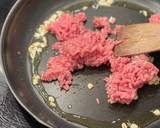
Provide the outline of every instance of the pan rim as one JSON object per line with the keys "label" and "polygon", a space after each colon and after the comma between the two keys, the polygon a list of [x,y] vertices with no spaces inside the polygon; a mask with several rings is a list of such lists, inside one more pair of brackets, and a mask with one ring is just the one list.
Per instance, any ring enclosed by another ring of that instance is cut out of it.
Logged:
{"label": "pan rim", "polygon": [[[22,3],[20,2],[25,2],[22,0],[17,0],[16,2],[10,10],[4,23],[1,31],[0,40],[0,54],[1,52],[0,59],[0,70],[1,68],[0,73],[1,71],[9,88],[12,93],[17,101],[31,116],[40,123],[44,125],[45,126],[50,127],[48,128],[52,128],[54,127],[50,125],[43,121],[26,107],[24,104],[19,98],[13,89],[6,74],[3,61],[2,50],[3,47],[2,46],[4,42],[5,33],[3,32],[5,32],[10,20],[12,17],[14,13],[17,10],[18,6]],[[154,121],[149,125],[145,127],[148,128],[153,125],[157,123],[160,124],[160,120],[156,120]]]}
{"label": "pan rim", "polygon": [[46,123],[39,118],[29,110],[19,98],[14,91],[11,85],[10,84],[5,71],[4,66],[2,52],[2,45],[4,41],[5,34],[3,33],[5,32],[10,20],[12,17],[14,13],[23,0],[17,0],[10,10],[6,18],[1,31],[0,38],[0,55],[1,53],[0,58],[0,68],[1,68],[0,72],[2,72],[2,74],[4,77],[5,78],[5,82],[6,82],[11,92],[17,101],[30,115],[37,121],[43,125],[49,127],[47,128],[52,128],[54,127]]}

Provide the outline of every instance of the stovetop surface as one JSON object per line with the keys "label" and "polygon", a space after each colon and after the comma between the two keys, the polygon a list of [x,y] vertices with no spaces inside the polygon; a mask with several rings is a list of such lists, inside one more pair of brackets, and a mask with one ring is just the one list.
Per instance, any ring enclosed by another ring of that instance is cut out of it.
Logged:
{"label": "stovetop surface", "polygon": [[[4,79],[3,74],[0,73],[0,128],[46,128],[40,124],[34,119],[19,105],[15,99],[7,86],[7,85]],[[0,31],[2,27],[2,26],[7,15],[10,9],[16,1],[17,0],[0,0]]]}

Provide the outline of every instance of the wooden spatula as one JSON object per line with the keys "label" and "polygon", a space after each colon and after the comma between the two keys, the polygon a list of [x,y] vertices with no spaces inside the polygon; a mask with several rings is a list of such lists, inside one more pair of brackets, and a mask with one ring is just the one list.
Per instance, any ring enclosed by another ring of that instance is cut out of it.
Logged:
{"label": "wooden spatula", "polygon": [[118,56],[126,56],[139,54],[144,53],[149,53],[157,51],[160,51],[160,24],[144,23],[140,24],[136,24],[125,26],[118,34],[118,40],[119,40],[122,42],[116,46],[114,50],[115,55]]}

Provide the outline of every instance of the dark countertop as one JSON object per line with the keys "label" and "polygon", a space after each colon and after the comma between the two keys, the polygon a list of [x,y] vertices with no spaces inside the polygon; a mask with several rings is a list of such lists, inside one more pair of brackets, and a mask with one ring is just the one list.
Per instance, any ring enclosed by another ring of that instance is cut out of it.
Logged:
{"label": "dark countertop", "polygon": [[[46,128],[40,124],[34,119],[19,105],[10,91],[5,81],[2,73],[0,73],[0,128]],[[15,2],[17,0],[0,0],[0,28],[1,30],[2,26],[7,14],[12,6]]]}
{"label": "dark countertop", "polygon": [[40,128],[44,126],[42,126],[29,115],[17,102],[11,93],[6,84],[4,81],[2,74],[0,76],[0,128]]}

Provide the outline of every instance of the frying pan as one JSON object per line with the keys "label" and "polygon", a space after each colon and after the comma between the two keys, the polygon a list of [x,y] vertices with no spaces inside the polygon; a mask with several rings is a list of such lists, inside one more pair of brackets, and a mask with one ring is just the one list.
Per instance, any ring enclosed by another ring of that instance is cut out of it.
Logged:
{"label": "frying pan", "polygon": [[[41,89],[32,85],[32,74],[31,70],[32,66],[29,57],[28,48],[32,41],[34,33],[39,25],[57,10],[74,10],[78,9],[82,6],[86,5],[90,6],[96,1],[92,0],[28,0],[18,0],[11,10],[4,25],[1,36],[1,43],[0,47],[1,51],[1,59],[2,71],[4,74],[9,87],[17,100],[35,119],[46,126],[56,128],[81,128],[85,127],[96,128],[119,128],[123,122],[127,122],[128,121],[137,123],[140,127],[155,128],[160,126],[160,122],[159,117],[154,116],[150,111],[157,108],[160,108],[160,86],[146,86],[138,92],[139,94],[139,100],[134,102],[130,106],[117,104],[110,105],[106,102],[106,98],[103,78],[110,74],[109,68],[104,67],[94,68],[87,67],[84,69],[73,73],[74,79],[73,84],[68,92],[62,91],[60,89],[57,81],[42,84]],[[93,16],[113,16],[117,18],[119,24],[128,24],[146,22],[147,18],[140,14],[138,10],[147,10],[150,14],[160,12],[160,2],[149,0],[117,0],[112,7],[101,7],[97,10],[92,8],[87,9],[86,11],[88,18],[87,27],[92,27],[91,23]],[[54,56],[54,52],[48,47],[46,51],[43,53],[40,64],[37,71],[40,72],[46,69],[46,63],[50,56]],[[42,90],[48,95],[55,97],[59,108],[58,110],[50,108],[45,100]],[[160,53],[151,54],[155,59],[154,63],[159,68]],[[50,47],[55,40],[52,36],[47,36]],[[87,88],[87,83],[92,83],[95,87],[91,92]],[[95,99],[100,98],[100,105],[97,105]]]}

